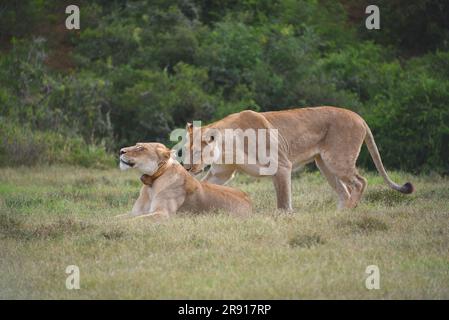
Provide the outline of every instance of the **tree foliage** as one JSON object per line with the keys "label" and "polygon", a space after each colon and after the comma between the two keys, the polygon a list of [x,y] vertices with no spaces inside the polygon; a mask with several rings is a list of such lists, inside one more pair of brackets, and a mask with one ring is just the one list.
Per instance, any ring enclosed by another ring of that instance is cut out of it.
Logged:
{"label": "tree foliage", "polygon": [[[213,121],[228,114],[246,109],[262,111],[317,105],[334,105],[352,109],[366,118],[374,133],[387,167],[418,171],[434,170],[448,174],[449,72],[449,38],[447,13],[449,9],[445,1],[378,1],[370,2],[350,0],[249,0],[235,1],[173,0],[146,1],[142,0],[80,1],[81,17],[81,31],[70,31],[63,29],[65,0],[55,6],[40,0],[0,3],[0,125],[23,126],[39,135],[50,133],[82,140],[85,145],[100,145],[110,151],[137,141],[167,141],[169,132],[191,120]],[[364,29],[365,6],[376,3],[381,9],[381,31]],[[373,167],[365,152],[360,160],[365,166]],[[23,132],[9,128],[3,132]]]}

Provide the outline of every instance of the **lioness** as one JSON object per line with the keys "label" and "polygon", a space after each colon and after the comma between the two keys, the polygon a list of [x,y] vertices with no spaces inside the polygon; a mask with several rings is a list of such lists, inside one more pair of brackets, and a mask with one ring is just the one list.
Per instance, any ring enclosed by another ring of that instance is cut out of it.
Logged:
{"label": "lioness", "polygon": [[[356,168],[356,161],[360,153],[361,145],[365,142],[377,169],[387,184],[393,189],[403,193],[412,193],[414,189],[412,184],[408,182],[402,186],[395,183],[389,178],[383,166],[380,155],[372,134],[366,122],[357,114],[349,110],[333,107],[313,107],[261,113],[248,110],[229,115],[223,119],[201,128],[200,146],[201,150],[194,146],[193,124],[187,123],[188,141],[187,148],[189,148],[191,157],[189,162],[183,166],[190,172],[195,175],[202,171],[207,163],[201,160],[195,164],[191,156],[206,149],[213,150],[217,153],[209,171],[203,180],[218,184],[224,184],[231,179],[237,170],[256,176],[260,176],[261,163],[249,164],[226,163],[226,149],[223,141],[223,146],[212,145],[220,143],[207,132],[211,129],[219,130],[221,136],[225,136],[224,129],[277,129],[278,135],[277,139],[278,149],[277,171],[272,177],[276,191],[278,208],[291,210],[291,176],[292,168],[314,161],[321,172],[338,195],[339,199],[338,208],[352,208],[357,205],[367,185],[366,179],[359,174]],[[248,143],[244,143],[244,148],[248,148]],[[202,159],[203,154],[198,158]]]}
{"label": "lioness", "polygon": [[143,173],[141,180],[144,184],[140,190],[140,194],[132,209],[130,216],[149,217],[158,220],[167,218],[179,210],[198,211],[204,211],[214,209],[223,209],[231,214],[244,215],[251,213],[252,207],[249,197],[243,192],[233,188],[198,181],[189,174],[177,161],[172,158],[171,150],[159,143],[138,143],[134,146],[120,149],[120,169],[125,170],[133,167]]}

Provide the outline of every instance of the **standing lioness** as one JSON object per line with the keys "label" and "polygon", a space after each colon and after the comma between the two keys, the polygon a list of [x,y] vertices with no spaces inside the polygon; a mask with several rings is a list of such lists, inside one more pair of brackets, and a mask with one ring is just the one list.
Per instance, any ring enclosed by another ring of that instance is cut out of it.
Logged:
{"label": "standing lioness", "polygon": [[138,143],[134,146],[120,149],[120,169],[125,170],[133,167],[143,173],[141,180],[144,184],[140,190],[140,194],[133,207],[130,216],[149,217],[156,219],[165,219],[179,210],[204,211],[215,209],[222,209],[232,214],[241,215],[247,215],[251,213],[252,207],[249,197],[243,192],[236,189],[197,181],[175,160],[171,156],[171,150],[159,143]]}
{"label": "standing lioness", "polygon": [[[314,161],[331,186],[339,196],[339,208],[352,208],[357,205],[367,185],[367,181],[358,172],[356,168],[356,161],[359,155],[362,144],[365,142],[377,169],[389,186],[393,189],[403,193],[413,193],[413,187],[411,183],[407,183],[402,186],[396,184],[388,176],[383,166],[380,155],[372,134],[366,122],[357,114],[349,110],[333,107],[314,107],[272,112],[263,112],[245,111],[227,116],[223,119],[201,128],[201,150],[195,150],[192,124],[187,124],[187,128],[190,152],[191,156],[206,149],[216,151],[215,160],[204,180],[214,183],[223,184],[233,177],[234,173],[238,170],[258,177],[263,164],[244,164],[230,163],[225,159],[233,159],[233,156],[226,157],[226,147],[214,145],[218,139],[213,140],[213,135],[207,133],[209,129],[219,130],[221,136],[225,136],[224,129],[277,129],[278,134],[277,141],[278,149],[277,170],[273,177],[273,181],[276,191],[278,208],[291,210],[291,176],[292,168]],[[195,164],[193,160],[184,165],[188,171],[194,174],[201,172],[207,164],[202,161]],[[248,148],[249,143],[245,143],[244,148]],[[265,154],[269,153],[268,149]]]}

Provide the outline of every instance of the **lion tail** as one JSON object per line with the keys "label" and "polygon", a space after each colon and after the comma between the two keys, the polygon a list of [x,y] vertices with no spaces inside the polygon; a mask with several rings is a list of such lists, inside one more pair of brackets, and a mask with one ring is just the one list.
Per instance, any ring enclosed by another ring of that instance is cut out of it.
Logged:
{"label": "lion tail", "polygon": [[402,193],[407,194],[414,192],[414,186],[409,182],[408,182],[401,186],[392,181],[389,177],[384,167],[376,144],[372,133],[370,129],[365,122],[366,133],[365,142],[375,165],[379,173],[383,178],[386,183],[393,189]]}

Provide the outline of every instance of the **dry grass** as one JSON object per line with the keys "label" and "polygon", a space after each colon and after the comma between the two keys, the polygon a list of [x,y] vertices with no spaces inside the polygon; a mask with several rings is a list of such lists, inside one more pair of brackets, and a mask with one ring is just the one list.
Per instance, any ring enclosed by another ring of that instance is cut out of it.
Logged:
{"label": "dry grass", "polygon": [[[68,167],[0,169],[0,298],[218,298],[249,298],[254,299],[289,298],[354,298],[358,299],[399,298],[449,298],[449,180],[434,176],[414,177],[396,173],[391,175],[398,181],[412,180],[418,191],[409,197],[387,189],[376,175],[369,176],[368,191],[361,205],[353,211],[336,211],[334,194],[318,173],[305,173],[294,179],[294,214],[287,214],[274,210],[275,199],[270,180],[257,180],[241,175],[233,185],[249,192],[255,204],[255,214],[249,219],[235,219],[222,214],[180,215],[163,224],[116,220],[114,216],[128,211],[138,193],[139,183],[136,173],[123,173],[118,170],[101,171]],[[81,290],[65,289],[65,267],[73,264],[79,266],[81,274]],[[365,267],[378,264],[381,274],[381,290],[365,289]]]}

